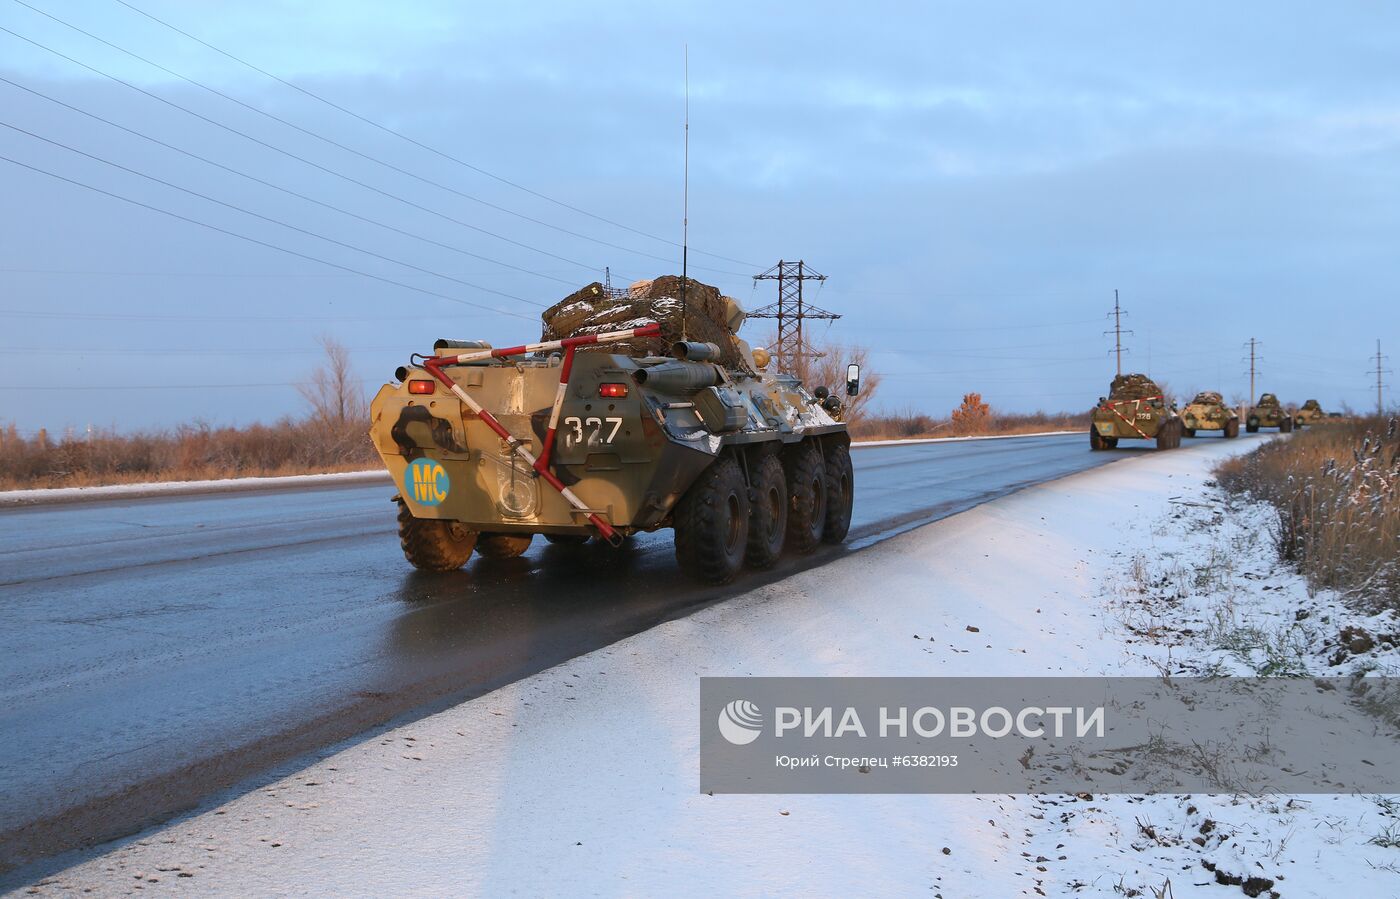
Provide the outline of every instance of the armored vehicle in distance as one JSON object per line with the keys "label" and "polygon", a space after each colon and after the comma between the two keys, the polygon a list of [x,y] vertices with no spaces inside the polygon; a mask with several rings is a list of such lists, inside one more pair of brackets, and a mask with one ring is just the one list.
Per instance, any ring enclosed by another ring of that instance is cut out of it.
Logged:
{"label": "armored vehicle in distance", "polygon": [[1293,430],[1294,418],[1284,409],[1275,395],[1271,393],[1265,393],[1260,396],[1258,403],[1249,410],[1246,422],[1246,432],[1255,433],[1261,428],[1278,428],[1280,432],[1287,433]]}
{"label": "armored vehicle in distance", "polygon": [[1182,421],[1174,408],[1168,405],[1160,388],[1145,374],[1117,375],[1111,383],[1108,397],[1100,399],[1091,416],[1090,444],[1093,451],[1115,448],[1120,439],[1136,439],[1155,440],[1158,450],[1179,447],[1183,434]]}
{"label": "armored vehicle in distance", "polygon": [[1181,415],[1185,436],[1194,438],[1198,431],[1209,430],[1222,431],[1225,438],[1236,438],[1239,433],[1239,417],[1237,412],[1225,403],[1220,393],[1213,391],[1202,391],[1182,410]]}
{"label": "armored vehicle in distance", "polygon": [[1293,413],[1294,426],[1301,427],[1314,425],[1326,419],[1327,415],[1316,399],[1308,399],[1300,408]]}

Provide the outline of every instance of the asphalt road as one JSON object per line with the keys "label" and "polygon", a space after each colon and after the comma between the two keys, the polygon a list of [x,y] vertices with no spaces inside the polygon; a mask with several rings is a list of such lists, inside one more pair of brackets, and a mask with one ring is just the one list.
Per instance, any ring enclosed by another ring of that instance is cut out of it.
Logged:
{"label": "asphalt road", "polygon": [[136,832],[301,756],[334,745],[387,722],[408,720],[484,692],[706,605],[896,533],[1033,484],[1132,455],[1131,451],[1090,453],[1085,437],[1074,435],[862,448],[854,451],[857,491],[851,542],[719,589],[695,586],[677,572],[668,531],[640,537],[626,548],[552,546],[539,539],[526,556],[500,563],[476,559],[460,572],[427,575],[410,569],[398,549],[389,485],[113,501],[0,511],[0,874],[0,887],[62,861],[55,855]]}

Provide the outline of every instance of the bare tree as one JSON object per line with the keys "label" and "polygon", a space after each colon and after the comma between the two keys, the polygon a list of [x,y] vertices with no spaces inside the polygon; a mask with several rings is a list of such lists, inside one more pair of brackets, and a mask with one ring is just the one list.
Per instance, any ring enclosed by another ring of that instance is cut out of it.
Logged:
{"label": "bare tree", "polygon": [[362,422],[368,415],[368,406],[360,382],[355,378],[348,349],[330,335],[324,335],[318,339],[325,353],[324,363],[313,372],[308,380],[298,385],[298,390],[311,406],[311,417],[320,422],[338,427],[354,422]]}
{"label": "bare tree", "polygon": [[[849,424],[858,423],[865,414],[881,382],[881,375],[869,369],[869,347],[857,345],[846,345],[832,342],[821,344],[808,344],[811,351],[823,354],[809,363],[809,378],[806,387],[811,390],[818,386],[826,386],[842,400],[844,408],[842,418]],[[861,367],[860,393],[854,397],[845,396],[845,387],[847,366],[853,362]]]}

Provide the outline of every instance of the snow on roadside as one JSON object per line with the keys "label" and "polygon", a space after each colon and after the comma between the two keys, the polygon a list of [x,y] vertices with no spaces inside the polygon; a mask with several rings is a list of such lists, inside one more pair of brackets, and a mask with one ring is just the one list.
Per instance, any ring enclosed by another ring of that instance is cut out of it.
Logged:
{"label": "snow on roadside", "polygon": [[82,487],[42,488],[0,491],[0,508],[18,506],[67,503],[109,499],[129,499],[164,496],[227,493],[283,489],[312,489],[320,487],[378,483],[390,479],[386,470],[373,470],[304,475],[234,478],[188,481],[150,482]]}
{"label": "snow on roadside", "polygon": [[[1208,466],[1245,442],[1201,442],[1184,451],[1148,455],[1025,490],[616,643],[436,715],[367,739],[272,785],[139,838],[45,880],[34,891],[45,896],[71,890],[264,894],[459,894],[590,895],[678,893],[922,894],[934,897],[1104,895],[1151,896],[1170,880],[1170,896],[1397,894],[1400,849],[1367,841],[1398,830],[1400,808],[1362,796],[1244,799],[1227,796],[709,796],[698,793],[698,677],[706,675],[1157,675],[1164,660],[1226,659],[1184,634],[1149,640],[1133,630],[1150,621],[1174,622],[1169,606],[1136,609],[1134,560],[1186,559],[1201,531],[1177,516],[1185,509],[1213,507]],[[1236,607],[1291,577],[1279,571],[1258,582],[1238,569]]]}

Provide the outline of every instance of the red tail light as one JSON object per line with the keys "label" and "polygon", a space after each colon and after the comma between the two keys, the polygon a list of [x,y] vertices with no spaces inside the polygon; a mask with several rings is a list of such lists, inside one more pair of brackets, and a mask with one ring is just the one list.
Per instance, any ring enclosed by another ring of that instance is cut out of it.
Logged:
{"label": "red tail light", "polygon": [[431,380],[410,380],[408,383],[409,394],[426,395],[435,393],[435,382]]}
{"label": "red tail light", "polygon": [[624,398],[628,396],[629,389],[626,383],[602,383],[599,389],[599,396],[607,398]]}

